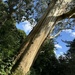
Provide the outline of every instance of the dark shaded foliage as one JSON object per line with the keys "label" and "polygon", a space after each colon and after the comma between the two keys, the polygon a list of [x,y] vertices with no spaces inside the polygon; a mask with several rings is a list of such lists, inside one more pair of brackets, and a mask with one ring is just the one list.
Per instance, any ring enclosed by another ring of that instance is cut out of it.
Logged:
{"label": "dark shaded foliage", "polygon": [[10,72],[10,70],[12,67],[12,63],[17,55],[19,51],[19,48],[24,40],[25,40],[26,34],[22,31],[17,29],[15,25],[13,24],[14,22],[10,20],[9,20],[6,22],[5,23],[0,29],[0,74],[2,75],[6,75],[6,73]]}
{"label": "dark shaded foliage", "polygon": [[37,58],[32,67],[30,73],[30,75],[74,75],[75,73],[75,54],[74,49],[75,51],[75,44],[74,46],[75,42],[75,38],[74,40],[69,42],[68,40],[68,47],[70,47],[67,53],[63,55],[65,56],[63,57],[64,56],[60,56],[58,59],[55,57],[54,50],[54,46],[53,42],[49,41],[49,40],[42,46],[40,50],[41,50],[38,57]]}

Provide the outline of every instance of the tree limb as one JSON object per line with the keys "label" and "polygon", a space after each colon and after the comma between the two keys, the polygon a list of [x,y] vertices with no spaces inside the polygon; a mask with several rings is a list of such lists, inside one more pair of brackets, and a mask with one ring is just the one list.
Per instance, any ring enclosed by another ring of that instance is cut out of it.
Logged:
{"label": "tree limb", "polygon": [[52,39],[56,37],[60,34],[62,30],[61,30],[57,33],[55,34],[57,35],[51,36],[48,38]]}
{"label": "tree limb", "polygon": [[63,14],[58,17],[57,21],[62,20],[66,18],[75,18],[75,8],[74,8],[68,12]]}

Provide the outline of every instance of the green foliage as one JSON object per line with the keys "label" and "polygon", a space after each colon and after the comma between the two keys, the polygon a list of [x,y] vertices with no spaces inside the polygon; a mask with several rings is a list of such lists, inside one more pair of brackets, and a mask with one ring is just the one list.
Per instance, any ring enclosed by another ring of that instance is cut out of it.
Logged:
{"label": "green foliage", "polygon": [[75,53],[75,38],[73,41],[69,41],[67,46],[71,48],[68,50],[68,53],[71,53],[71,55]]}
{"label": "green foliage", "polygon": [[13,62],[17,55],[19,51],[19,47],[20,47],[22,43],[25,39],[26,34],[22,31],[17,29],[16,29],[15,25],[16,23],[14,22],[19,22],[21,21],[23,16],[25,16],[25,18],[29,18],[28,17],[30,13],[26,13],[26,11],[32,10],[30,9],[31,5],[31,2],[30,4],[31,0],[21,0],[23,2],[20,2],[20,0],[4,0],[0,0],[0,75],[8,75],[6,74],[10,73],[10,71],[13,65]]}
{"label": "green foliage", "polygon": [[72,41],[68,42],[68,46],[70,47],[68,51],[64,56],[65,57],[61,56],[57,59],[55,56],[54,51],[54,46],[53,41],[49,41],[49,40],[42,46],[40,50],[41,50],[38,56],[31,69],[28,75],[74,75],[75,73],[75,39]]}
{"label": "green foliage", "polygon": [[[31,1],[33,0],[20,0],[22,1],[18,0],[0,0],[0,22],[3,22],[9,19],[13,18],[15,21],[19,22],[23,19],[22,18],[24,19],[28,19],[30,17],[28,17],[32,12],[30,11],[32,6],[34,4],[31,4]],[[31,12],[27,13],[29,11]],[[25,18],[23,18],[23,17],[24,17]]]}
{"label": "green foliage", "polygon": [[66,54],[64,54],[64,57],[62,56],[59,57],[59,64],[60,62],[59,66],[61,69],[62,74],[60,74],[60,75],[64,74],[62,75],[75,75],[75,39],[72,41],[65,41],[66,44],[67,42],[67,47],[69,47],[69,48]]}
{"label": "green foliage", "polygon": [[12,62],[15,58],[18,53],[19,49],[19,48],[24,40],[26,35],[23,31],[17,29],[15,25],[13,24],[14,22],[10,20],[9,20],[6,22],[5,23],[0,29],[0,73],[1,75],[5,75],[10,72],[10,71],[12,67]]}
{"label": "green foliage", "polygon": [[75,39],[72,41],[68,41],[67,44],[68,48],[69,46],[69,50],[67,52],[66,56],[68,63],[68,69],[69,67],[68,71],[68,75],[74,75],[75,73]]}
{"label": "green foliage", "polygon": [[13,75],[23,75],[21,68],[20,69],[16,69],[15,72],[15,73],[10,74]]}

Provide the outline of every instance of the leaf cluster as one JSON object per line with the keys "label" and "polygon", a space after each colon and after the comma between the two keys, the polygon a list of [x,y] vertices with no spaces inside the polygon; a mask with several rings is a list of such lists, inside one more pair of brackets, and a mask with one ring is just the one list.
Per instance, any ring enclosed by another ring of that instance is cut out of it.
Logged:
{"label": "leaf cluster", "polygon": [[10,20],[9,20],[6,22],[5,23],[0,29],[0,73],[1,75],[5,75],[10,72],[11,68],[12,68],[13,62],[18,53],[19,49],[19,48],[24,40],[26,36],[26,35],[22,30],[18,30],[14,24],[13,25],[14,22]]}

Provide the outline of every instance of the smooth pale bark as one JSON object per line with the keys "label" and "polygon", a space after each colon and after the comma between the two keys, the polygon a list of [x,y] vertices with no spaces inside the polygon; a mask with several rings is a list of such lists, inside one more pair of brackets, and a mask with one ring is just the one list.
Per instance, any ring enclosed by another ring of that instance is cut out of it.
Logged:
{"label": "smooth pale bark", "polygon": [[[67,3],[68,0],[62,0],[61,2],[57,0],[58,1],[54,0],[53,3],[51,3],[47,10],[36,26],[35,26],[31,32],[28,36],[26,41],[23,45],[20,52],[15,61],[16,63],[14,67],[12,68],[14,69],[16,65],[16,69],[13,73],[13,75],[19,75],[19,73],[21,70],[21,74],[20,75],[26,75],[30,68],[33,62],[38,51],[40,47],[43,43],[45,39],[46,39],[50,32],[52,28],[55,24],[58,19],[58,16],[62,15],[64,12],[68,4]],[[64,2],[65,1],[67,2]]]}

